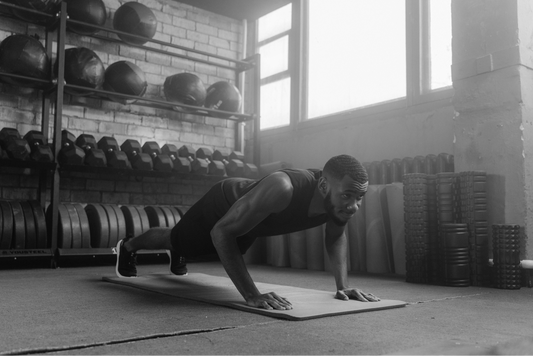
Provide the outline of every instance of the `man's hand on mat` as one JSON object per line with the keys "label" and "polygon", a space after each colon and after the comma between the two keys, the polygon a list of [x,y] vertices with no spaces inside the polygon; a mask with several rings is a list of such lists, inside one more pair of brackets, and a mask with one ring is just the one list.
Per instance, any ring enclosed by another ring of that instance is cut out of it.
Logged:
{"label": "man's hand on mat", "polygon": [[345,300],[353,299],[358,300],[364,302],[375,302],[380,301],[380,298],[379,298],[375,296],[371,293],[367,293],[355,288],[348,288],[346,289],[338,290],[335,296],[336,299]]}
{"label": "man's hand on mat", "polygon": [[286,299],[280,296],[273,292],[271,292],[248,298],[247,301],[247,305],[259,308],[270,310],[274,309],[279,310],[292,310],[292,304]]}

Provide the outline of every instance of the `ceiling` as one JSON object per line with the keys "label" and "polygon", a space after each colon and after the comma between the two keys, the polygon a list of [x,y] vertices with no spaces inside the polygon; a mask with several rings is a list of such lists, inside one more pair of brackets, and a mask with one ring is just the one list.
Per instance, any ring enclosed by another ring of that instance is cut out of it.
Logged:
{"label": "ceiling", "polygon": [[177,1],[222,15],[232,18],[241,20],[245,19],[250,20],[254,20],[291,2],[293,0],[175,0]]}

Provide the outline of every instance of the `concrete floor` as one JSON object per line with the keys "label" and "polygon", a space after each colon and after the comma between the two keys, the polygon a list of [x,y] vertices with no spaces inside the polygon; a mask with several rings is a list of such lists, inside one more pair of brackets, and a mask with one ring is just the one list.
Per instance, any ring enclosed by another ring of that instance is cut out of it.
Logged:
{"label": "concrete floor", "polygon": [[[533,326],[533,289],[505,290],[473,287],[457,288],[405,283],[402,277],[355,274],[350,275],[351,284],[386,299],[404,300],[410,304],[403,308],[301,321],[285,321],[232,309],[168,296],[103,282],[101,276],[114,276],[113,265],[83,267],[64,267],[57,269],[0,269],[1,302],[0,315],[0,354],[289,354],[533,354],[532,334]],[[257,282],[272,283],[330,291],[334,290],[334,279],[326,272],[250,265],[250,272]],[[189,271],[226,276],[223,268],[216,262],[189,264]],[[144,264],[139,266],[139,274],[167,271],[165,264]]]}

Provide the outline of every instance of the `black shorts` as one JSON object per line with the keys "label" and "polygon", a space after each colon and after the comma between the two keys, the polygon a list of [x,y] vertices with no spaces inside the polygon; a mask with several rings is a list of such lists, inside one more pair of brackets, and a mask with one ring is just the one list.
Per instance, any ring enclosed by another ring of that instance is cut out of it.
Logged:
{"label": "black shorts", "polygon": [[[184,258],[193,258],[216,255],[216,250],[212,242],[211,235],[211,231],[215,225],[226,213],[231,208],[225,196],[223,190],[223,181],[217,183],[197,202],[188,210],[172,230],[171,235],[171,243],[173,248]],[[254,241],[254,238],[246,236],[237,237],[237,242],[242,253],[244,254]]]}

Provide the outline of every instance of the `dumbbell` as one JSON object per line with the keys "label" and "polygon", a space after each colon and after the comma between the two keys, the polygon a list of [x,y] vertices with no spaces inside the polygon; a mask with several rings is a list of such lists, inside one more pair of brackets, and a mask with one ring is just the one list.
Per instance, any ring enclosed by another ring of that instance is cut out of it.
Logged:
{"label": "dumbbell", "polygon": [[121,169],[131,169],[132,167],[130,162],[126,153],[120,150],[118,143],[115,138],[108,136],[103,136],[97,143],[98,148],[103,150],[105,153],[108,167],[116,168]]}
{"label": "dumbbell", "polygon": [[190,163],[191,167],[191,171],[196,174],[208,175],[208,162],[205,160],[198,160],[196,157],[195,149],[188,145],[184,145],[178,149],[178,156],[187,159]]}
{"label": "dumbbell", "polygon": [[32,130],[27,132],[24,138],[28,143],[30,147],[31,151],[31,159],[35,161],[46,162],[52,162],[54,158],[53,152],[51,147],[47,143],[42,132],[40,131]]}
{"label": "dumbbell", "polygon": [[30,157],[31,151],[30,147],[27,141],[21,137],[17,129],[4,127],[0,132],[0,143],[2,147],[6,152],[8,157],[12,159],[21,160],[26,160]]}
{"label": "dumbbell", "polygon": [[125,152],[133,168],[139,170],[153,170],[153,162],[151,156],[148,154],[143,152],[140,144],[137,140],[131,139],[126,139],[120,147],[123,152]]}
{"label": "dumbbell", "polygon": [[162,154],[168,155],[173,162],[173,170],[177,172],[186,174],[191,172],[191,162],[185,157],[179,156],[179,151],[176,145],[166,143],[161,149]]}
{"label": "dumbbell", "polygon": [[231,160],[239,160],[243,162],[244,164],[244,177],[251,178],[258,178],[259,176],[259,170],[256,165],[251,163],[247,163],[244,158],[244,154],[240,152],[233,151],[230,155],[229,158]]}
{"label": "dumbbell", "polygon": [[212,175],[220,176],[224,176],[226,173],[223,161],[213,161],[213,155],[212,151],[207,148],[199,148],[196,152],[196,157],[197,161],[205,160],[208,164],[208,170],[207,174]]}
{"label": "dumbbell", "polygon": [[85,154],[84,150],[75,144],[76,138],[72,133],[67,130],[62,130],[61,141],[61,149],[58,156],[58,160],[61,165],[84,165],[85,158]]}
{"label": "dumbbell", "polygon": [[142,147],[142,152],[149,154],[153,161],[154,170],[158,171],[169,172],[173,170],[173,163],[171,159],[168,155],[162,153],[160,147],[158,143],[154,141],[147,141]]}
{"label": "dumbbell", "polygon": [[221,161],[224,165],[228,176],[237,177],[244,177],[244,161],[234,158],[230,159],[230,154],[229,150],[224,150],[218,149],[213,152],[213,161]]}
{"label": "dumbbell", "polygon": [[97,147],[97,142],[94,136],[87,134],[80,134],[76,140],[75,144],[79,147],[83,149],[85,153],[85,157],[84,161],[86,165],[94,167],[107,167],[107,161],[106,157],[105,152]]}

